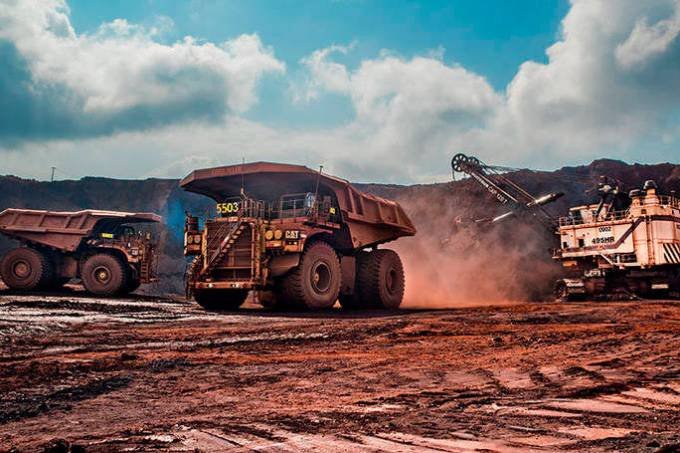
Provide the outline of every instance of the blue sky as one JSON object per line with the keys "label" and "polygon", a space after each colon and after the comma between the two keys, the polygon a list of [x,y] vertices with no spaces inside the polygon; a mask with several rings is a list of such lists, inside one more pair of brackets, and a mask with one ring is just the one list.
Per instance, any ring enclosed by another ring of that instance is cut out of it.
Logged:
{"label": "blue sky", "polygon": [[0,0],[0,52],[5,68],[0,83],[0,172],[44,178],[51,163],[73,177],[91,174],[120,177],[181,176],[195,167],[233,163],[241,159],[287,161],[325,167],[349,179],[408,183],[446,180],[450,155],[461,150],[500,164],[551,169],[606,157],[643,162],[678,161],[680,129],[680,0],[614,0],[583,0],[447,1],[327,0],[174,1]]}
{"label": "blue sky", "polygon": [[363,58],[373,57],[382,49],[392,49],[408,57],[441,47],[446,49],[445,60],[457,62],[487,77],[494,87],[501,89],[511,80],[522,62],[527,60],[546,61],[545,49],[556,39],[561,20],[569,7],[566,0],[541,0],[478,2],[473,1],[329,0],[177,1],[126,0],[111,2],[93,2],[89,0],[70,0],[71,19],[76,31],[93,32],[103,23],[122,17],[131,22],[152,25],[161,17],[171,18],[175,27],[164,36],[164,41],[171,42],[188,35],[214,42],[219,42],[244,33],[257,33],[265,43],[275,48],[277,57],[292,65],[315,50],[329,45],[356,42],[356,48],[348,62],[356,66]]}
{"label": "blue sky", "polygon": [[[94,2],[86,0],[70,0],[72,24],[78,32],[93,33],[102,23],[123,17],[132,22],[153,26],[165,17],[170,18],[175,25],[159,39],[169,44],[187,35],[211,42],[219,42],[243,34],[257,33],[264,43],[273,47],[278,58],[286,63],[293,75],[299,68],[299,61],[314,50],[334,44],[354,44],[352,53],[342,60],[350,67],[356,67],[364,59],[374,57],[383,49],[389,49],[409,57],[445,48],[444,60],[449,63],[457,63],[485,76],[496,89],[501,90],[511,81],[521,63],[527,60],[546,61],[545,49],[556,39],[561,20],[568,8],[567,0],[539,0],[482,2],[468,1],[335,0],[169,1],[139,1]],[[269,77],[261,81],[262,101],[245,115],[249,118],[278,126],[305,127],[329,126],[339,122],[351,121],[353,114],[351,103],[342,97],[329,95],[314,104],[302,106],[291,105],[286,88],[287,81],[280,77]]]}

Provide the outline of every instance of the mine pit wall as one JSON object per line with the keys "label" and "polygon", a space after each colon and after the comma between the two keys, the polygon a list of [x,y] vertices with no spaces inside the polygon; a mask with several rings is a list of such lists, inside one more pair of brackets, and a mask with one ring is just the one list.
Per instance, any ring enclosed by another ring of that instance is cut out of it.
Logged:
{"label": "mine pit wall", "polygon": [[[551,289],[555,266],[548,251],[553,239],[551,235],[539,232],[531,226],[511,222],[483,235],[455,232],[452,226],[457,216],[481,218],[503,213],[502,208],[471,180],[463,180],[451,183],[406,186],[382,184],[353,184],[359,190],[399,202],[418,230],[417,236],[401,238],[382,247],[396,249],[402,256],[406,269],[407,291],[406,306],[436,306],[463,305],[491,299],[498,303],[515,298],[541,298]],[[89,177],[76,181],[41,182],[0,175],[0,210],[11,207],[20,208],[75,211],[88,208],[127,211],[151,211],[162,215],[167,224],[160,227],[159,282],[144,289],[154,293],[184,293],[183,279],[187,263],[182,252],[184,212],[189,211],[201,216],[214,211],[214,201],[206,197],[182,191],[175,179],[120,180]],[[520,171],[512,174],[512,179],[534,194],[562,191],[567,195],[549,208],[557,214],[565,214],[569,207],[592,201],[592,193],[587,192],[601,175],[610,175],[620,180],[627,189],[642,187],[646,179],[655,179],[661,192],[680,191],[680,164],[630,165],[617,161],[599,160],[587,166],[566,168],[553,172]],[[12,242],[0,234],[0,253],[12,248]],[[592,184],[575,181],[574,175],[591,178]]]}

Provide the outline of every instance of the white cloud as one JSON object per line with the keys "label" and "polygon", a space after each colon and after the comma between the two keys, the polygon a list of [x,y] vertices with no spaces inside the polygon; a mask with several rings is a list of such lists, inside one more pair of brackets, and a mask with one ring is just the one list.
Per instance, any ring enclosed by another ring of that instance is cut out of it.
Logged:
{"label": "white cloud", "polygon": [[[220,121],[202,122],[200,117],[147,132],[123,131],[107,137],[32,144],[7,158],[7,168],[31,168],[24,156],[58,156],[57,166],[83,162],[82,155],[96,156],[83,161],[92,172],[124,176],[132,171],[125,159],[136,159],[135,175],[181,176],[196,166],[231,163],[245,159],[290,161],[315,166],[323,162],[327,170],[354,180],[395,182],[445,180],[449,178],[448,158],[460,150],[499,164],[552,168],[604,156],[613,158],[633,155],[630,149],[648,139],[669,141],[677,135],[677,112],[680,101],[680,45],[677,38],[680,0],[619,0],[614,8],[610,0],[573,0],[557,41],[546,50],[547,63],[526,61],[504,91],[495,91],[482,76],[443,59],[443,49],[410,58],[386,51],[353,67],[338,61],[354,48],[336,45],[313,52],[300,62],[306,73],[305,84],[293,87],[299,103],[317,102],[325,92],[348,97],[356,113],[349,123],[321,130],[274,128],[237,116],[256,100],[256,80],[265,73],[285,70],[256,36],[246,35],[219,45],[188,40],[165,47],[153,41],[153,31],[120,21],[105,25],[94,35],[75,35],[61,1],[50,4],[63,14],[31,22],[29,12],[17,13],[23,36],[45,34],[48,38],[26,38],[22,54],[30,55],[31,67],[38,81],[66,84],[89,101],[85,105],[97,111],[158,102],[207,102],[217,92],[234,115],[221,116]],[[196,72],[204,75],[205,84],[195,84]],[[58,59],[38,44],[57,49]],[[16,33],[6,28],[0,16],[1,33]],[[175,74],[166,85],[161,75]],[[117,162],[106,161],[110,154],[118,156]],[[677,154],[663,160],[677,160]],[[181,75],[187,67],[191,75]],[[108,69],[97,73],[100,65]]]}
{"label": "white cloud", "polygon": [[333,45],[327,48],[317,50],[307,57],[301,60],[301,64],[307,69],[308,73],[304,86],[300,87],[293,86],[295,102],[316,100],[322,91],[326,91],[345,94],[349,92],[350,84],[350,77],[345,65],[333,62],[328,60],[329,56],[335,53],[346,54],[353,48],[353,45],[346,46],[338,45]]}
{"label": "white cloud", "polygon": [[664,51],[659,51],[657,60],[633,72],[619,64],[621,49],[631,42],[638,41],[640,18],[650,13],[677,16],[680,3],[674,0],[620,0],[614,9],[609,0],[573,0],[571,8],[562,23],[562,38],[547,50],[548,63],[525,62],[507,88],[505,105],[497,113],[489,128],[479,131],[472,131],[465,138],[478,145],[485,155],[491,157],[500,150],[506,150],[506,159],[538,162],[545,166],[555,162],[574,161],[606,155],[612,158],[648,134],[656,135],[659,122],[680,100],[680,86],[677,75],[680,52],[669,44]]}
{"label": "white cloud", "polygon": [[641,64],[657,55],[662,54],[667,51],[669,47],[677,38],[680,33],[680,0],[675,0],[675,10],[672,16],[668,18],[660,20],[652,25],[649,25],[649,20],[646,16],[639,19],[629,37],[622,43],[617,46],[616,51],[616,56],[619,63],[625,68],[629,68]]}
{"label": "white cloud", "polygon": [[334,130],[332,136],[342,144],[325,148],[329,159],[359,178],[370,178],[372,172],[382,172],[388,179],[401,180],[425,179],[447,173],[446,164],[448,151],[444,148],[447,138],[471,127],[480,126],[501,104],[502,100],[484,78],[457,65],[448,65],[441,60],[443,50],[439,49],[427,56],[406,59],[385,50],[377,59],[364,60],[354,71],[331,59],[336,53],[346,54],[352,47],[336,45],[315,51],[301,62],[309,70],[305,87],[297,87],[298,97],[312,103],[323,91],[350,96],[357,116],[351,124]]}
{"label": "white cloud", "polygon": [[161,44],[153,39],[172,23],[162,18],[158,27],[147,28],[119,19],[103,24],[93,34],[77,34],[70,23],[68,7],[63,0],[0,0],[0,39],[10,41],[27,63],[32,77],[32,89],[39,90],[45,86],[58,87],[77,100],[80,109],[76,114],[100,116],[102,121],[110,121],[112,115],[125,114],[132,116],[141,109],[167,109],[167,122],[186,117],[183,108],[193,111],[198,116],[203,114],[214,115],[230,111],[239,113],[247,110],[257,101],[256,86],[259,79],[267,73],[284,73],[285,65],[274,57],[273,50],[264,46],[257,35],[242,35],[222,43],[200,42],[190,36],[169,45]]}
{"label": "white cloud", "polygon": [[[620,0],[613,8],[610,0],[573,0],[570,11],[562,22],[561,38],[546,51],[548,60],[545,64],[529,61],[522,65],[504,93],[495,93],[481,77],[461,67],[447,65],[435,56],[414,58],[407,61],[391,55],[363,61],[357,70],[351,72],[343,65],[328,60],[338,46],[320,50],[304,61],[312,76],[309,86],[314,99],[322,88],[332,92],[344,92],[351,98],[357,113],[354,127],[370,129],[374,137],[364,155],[383,154],[387,145],[393,146],[395,159],[404,159],[407,166],[416,159],[435,158],[438,149],[451,153],[461,151],[479,154],[488,160],[553,167],[560,164],[607,155],[614,157],[647,136],[659,136],[661,119],[680,103],[680,48],[676,39],[680,29],[680,0]],[[435,165],[420,162],[411,170],[433,175]],[[398,152],[401,147],[407,147],[412,152]],[[650,26],[648,17],[657,20]]]}

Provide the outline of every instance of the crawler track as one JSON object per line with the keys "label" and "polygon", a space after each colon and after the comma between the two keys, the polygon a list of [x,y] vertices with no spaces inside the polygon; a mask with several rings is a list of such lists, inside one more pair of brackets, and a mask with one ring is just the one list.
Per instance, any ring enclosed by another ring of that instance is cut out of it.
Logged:
{"label": "crawler track", "polygon": [[182,301],[148,298],[108,300],[81,297],[77,293],[51,296],[18,296],[0,292],[0,449],[39,450],[47,446],[81,445],[88,451],[206,450],[329,451],[360,448],[371,451],[516,451],[593,450],[652,451],[680,444],[680,303],[663,301],[517,305],[441,311],[302,314],[270,313],[255,309],[223,314],[208,313]]}

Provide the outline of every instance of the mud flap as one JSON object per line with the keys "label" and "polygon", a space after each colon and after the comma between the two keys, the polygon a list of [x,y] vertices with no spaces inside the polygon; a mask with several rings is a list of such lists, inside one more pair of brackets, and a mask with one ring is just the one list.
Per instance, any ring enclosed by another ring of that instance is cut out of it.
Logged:
{"label": "mud flap", "polygon": [[356,271],[356,258],[353,256],[343,256],[340,260],[342,277],[340,289],[340,294],[349,296],[353,295],[355,291]]}
{"label": "mud flap", "polygon": [[277,256],[272,258],[269,266],[270,272],[271,277],[277,277],[281,276],[285,274],[289,271],[298,266],[300,262],[300,253],[295,253],[293,254],[289,254]]}

